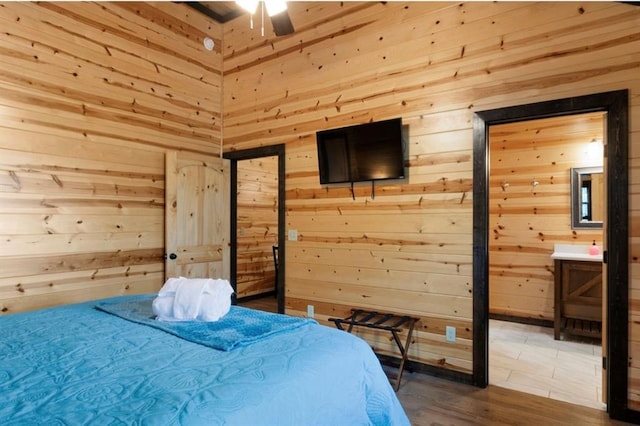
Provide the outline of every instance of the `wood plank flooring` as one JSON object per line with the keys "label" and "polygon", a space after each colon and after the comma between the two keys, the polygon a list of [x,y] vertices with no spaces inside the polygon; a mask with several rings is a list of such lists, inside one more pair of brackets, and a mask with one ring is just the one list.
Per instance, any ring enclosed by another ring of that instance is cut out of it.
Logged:
{"label": "wood plank flooring", "polygon": [[518,425],[527,426],[624,425],[628,423],[610,420],[604,411],[537,396],[491,385],[483,389],[423,374],[404,372],[401,388],[397,394],[406,412],[414,426],[427,426],[454,425],[458,426],[475,425]]}
{"label": "wood plank flooring", "polygon": [[[447,425],[464,426],[477,425],[516,426],[554,426],[625,425],[629,423],[610,420],[607,413],[601,410],[577,405],[491,385],[484,389],[423,374],[404,371],[401,388],[396,392],[413,426],[442,426]],[[275,312],[276,299],[271,297],[241,303],[241,305],[258,309]]]}

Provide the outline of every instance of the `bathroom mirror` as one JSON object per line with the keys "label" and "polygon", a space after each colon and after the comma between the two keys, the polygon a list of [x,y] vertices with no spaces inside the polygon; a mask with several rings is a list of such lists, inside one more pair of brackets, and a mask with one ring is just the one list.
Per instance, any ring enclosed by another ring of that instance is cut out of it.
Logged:
{"label": "bathroom mirror", "polygon": [[604,186],[603,171],[602,167],[571,168],[571,194],[572,228],[602,228],[604,208]]}

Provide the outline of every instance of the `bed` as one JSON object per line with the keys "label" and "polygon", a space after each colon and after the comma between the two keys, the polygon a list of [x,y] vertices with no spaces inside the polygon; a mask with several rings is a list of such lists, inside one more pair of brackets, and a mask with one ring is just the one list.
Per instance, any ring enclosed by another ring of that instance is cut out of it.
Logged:
{"label": "bed", "polygon": [[[4,425],[44,424],[235,425],[363,425],[404,425],[410,423],[376,357],[366,342],[353,335],[304,319],[275,314],[278,321],[287,325],[276,330],[266,323],[256,337],[238,341],[224,340],[219,349],[192,340],[208,338],[201,333],[195,333],[196,339],[186,340],[173,330],[158,329],[151,324],[150,305],[153,294],[113,298],[0,317],[0,422]],[[133,314],[111,311],[112,306],[121,307],[135,306]],[[234,306],[229,313],[241,317],[251,310]]]}

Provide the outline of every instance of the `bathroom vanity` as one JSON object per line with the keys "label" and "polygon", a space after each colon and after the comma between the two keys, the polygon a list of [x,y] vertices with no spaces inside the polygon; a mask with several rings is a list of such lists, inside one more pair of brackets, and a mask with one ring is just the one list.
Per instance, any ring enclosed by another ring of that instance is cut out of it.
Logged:
{"label": "bathroom vanity", "polygon": [[602,254],[595,255],[589,254],[589,245],[571,245],[555,244],[554,252],[551,256],[554,261],[554,337],[557,341],[563,333],[573,335],[601,338],[602,325]]}

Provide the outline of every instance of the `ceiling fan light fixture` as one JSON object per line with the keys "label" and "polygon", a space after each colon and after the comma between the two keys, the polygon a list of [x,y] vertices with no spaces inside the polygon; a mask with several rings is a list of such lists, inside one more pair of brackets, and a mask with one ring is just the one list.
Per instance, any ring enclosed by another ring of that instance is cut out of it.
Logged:
{"label": "ceiling fan light fixture", "polygon": [[271,17],[287,10],[287,2],[283,0],[265,0],[264,2],[266,6],[267,14]]}
{"label": "ceiling fan light fixture", "polygon": [[236,4],[245,10],[249,13],[253,15],[256,12],[259,2],[258,0],[236,0]]}
{"label": "ceiling fan light fixture", "polygon": [[264,25],[265,9],[272,22],[274,32],[276,36],[288,35],[294,32],[294,28],[288,13],[287,1],[282,0],[237,0],[236,4],[243,9],[250,13],[250,29],[254,29],[253,20],[253,16],[260,6],[261,17],[261,34],[264,38]]}

